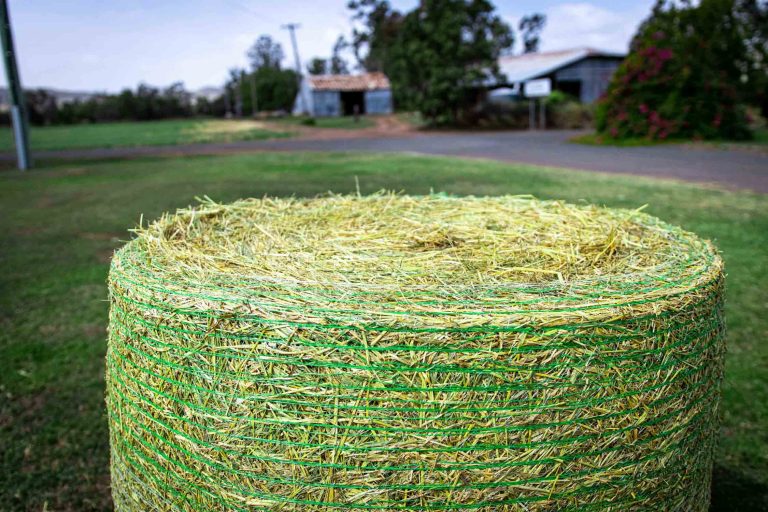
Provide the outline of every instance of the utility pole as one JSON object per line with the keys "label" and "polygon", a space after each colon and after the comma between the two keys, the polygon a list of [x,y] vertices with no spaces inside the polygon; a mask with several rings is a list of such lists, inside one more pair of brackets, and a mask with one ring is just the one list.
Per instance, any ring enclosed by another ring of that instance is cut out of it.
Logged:
{"label": "utility pole", "polygon": [[305,92],[302,88],[302,79],[301,64],[295,34],[295,29],[300,28],[300,24],[294,23],[290,23],[282,26],[282,28],[289,30],[294,53],[296,69],[299,94],[301,95],[304,112],[307,114],[308,104]]}
{"label": "utility pole", "polygon": [[7,0],[0,0],[0,42],[2,46],[5,70],[7,75],[10,104],[10,112],[13,126],[15,143],[17,152],[17,162],[19,170],[25,170],[31,167],[31,160],[30,156],[28,122],[26,111],[26,103],[19,75],[14,47]]}

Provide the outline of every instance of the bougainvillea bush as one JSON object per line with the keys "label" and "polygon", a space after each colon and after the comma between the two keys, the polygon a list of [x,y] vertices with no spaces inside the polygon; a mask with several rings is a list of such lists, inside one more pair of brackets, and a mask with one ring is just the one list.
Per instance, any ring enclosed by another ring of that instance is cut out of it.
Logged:
{"label": "bougainvillea bush", "polygon": [[750,137],[745,112],[740,103],[744,67],[747,63],[747,52],[740,34],[738,13],[733,0],[703,0],[696,6],[659,2],[648,20],[642,24],[632,43],[629,55],[615,74],[605,94],[598,103],[596,114],[596,128],[601,135],[613,138],[643,137],[654,140],[689,138],[713,139],[717,138],[738,139]]}

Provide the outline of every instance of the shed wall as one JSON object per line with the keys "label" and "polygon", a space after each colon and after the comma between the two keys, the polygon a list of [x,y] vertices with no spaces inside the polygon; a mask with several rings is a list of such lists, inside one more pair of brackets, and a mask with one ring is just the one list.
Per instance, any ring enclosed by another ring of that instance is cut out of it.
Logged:
{"label": "shed wall", "polygon": [[583,103],[591,103],[597,100],[607,88],[614,73],[623,59],[589,57],[560,69],[554,73],[555,89],[558,81],[577,81],[581,82],[580,99]]}
{"label": "shed wall", "polygon": [[388,114],[392,113],[392,97],[390,89],[383,89],[381,90],[373,90],[365,92],[365,110],[366,114]]}
{"label": "shed wall", "polygon": [[313,102],[313,115],[320,117],[337,117],[341,115],[341,106],[340,95],[338,91],[314,90],[312,92]]}

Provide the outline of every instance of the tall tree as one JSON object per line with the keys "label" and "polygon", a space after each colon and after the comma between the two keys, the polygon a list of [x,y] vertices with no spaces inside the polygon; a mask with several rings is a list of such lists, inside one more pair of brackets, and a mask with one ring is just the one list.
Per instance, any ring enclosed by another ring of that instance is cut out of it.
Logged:
{"label": "tall tree", "polygon": [[327,60],[323,58],[319,57],[312,58],[307,66],[307,72],[311,75],[322,75],[326,74],[327,64]]}
{"label": "tall tree", "polygon": [[276,42],[268,35],[262,35],[256,40],[247,53],[252,69],[258,69],[265,67],[280,69],[284,54],[281,44]]}
{"label": "tall tree", "polygon": [[388,71],[397,99],[402,106],[414,108],[434,123],[452,123],[459,122],[465,110],[477,101],[477,92],[488,80],[499,79],[498,57],[514,43],[512,29],[496,14],[493,4],[488,0],[422,0],[417,8],[405,15],[396,40],[389,50],[391,62]]}
{"label": "tall tree", "polygon": [[347,7],[354,12],[352,18],[357,25],[353,26],[351,45],[358,67],[368,71],[380,71],[389,72],[390,56],[391,50],[396,41],[403,22],[403,14],[393,9],[387,0],[350,0]]}
{"label": "tall tree", "polygon": [[349,45],[343,36],[340,35],[337,39],[333,47],[330,62],[330,70],[331,74],[349,74],[347,63],[342,54],[348,47]]}
{"label": "tall tree", "polygon": [[535,13],[523,17],[519,23],[518,28],[521,33],[523,42],[523,53],[533,53],[538,51],[540,44],[540,35],[546,23],[546,15]]}
{"label": "tall tree", "polygon": [[745,80],[742,80],[742,91],[749,102],[759,106],[764,117],[768,117],[768,0],[738,0],[737,5],[737,16],[741,26],[740,34],[745,42],[749,64],[744,73]]}

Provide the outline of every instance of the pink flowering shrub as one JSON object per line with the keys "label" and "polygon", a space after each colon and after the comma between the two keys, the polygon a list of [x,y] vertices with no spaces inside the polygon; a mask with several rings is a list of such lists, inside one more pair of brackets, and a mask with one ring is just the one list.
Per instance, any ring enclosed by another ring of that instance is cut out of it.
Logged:
{"label": "pink flowering shrub", "polygon": [[743,44],[720,27],[733,14],[728,0],[702,0],[698,6],[681,8],[672,6],[659,8],[641,27],[633,42],[630,54],[616,72],[608,89],[597,105],[595,121],[598,132],[614,138],[643,137],[655,140],[671,138],[744,138],[749,136],[745,114],[738,102],[739,52],[743,51]]}

